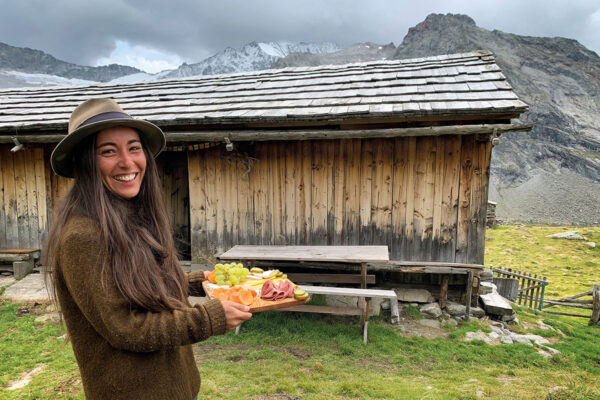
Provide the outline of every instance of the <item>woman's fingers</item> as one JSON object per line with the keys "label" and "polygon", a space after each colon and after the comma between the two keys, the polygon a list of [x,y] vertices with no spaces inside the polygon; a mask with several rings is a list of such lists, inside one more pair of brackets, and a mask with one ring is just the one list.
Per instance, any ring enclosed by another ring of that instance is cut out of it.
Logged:
{"label": "woman's fingers", "polygon": [[222,301],[226,316],[227,325],[228,331],[236,327],[243,322],[251,318],[253,316],[249,311],[249,307],[241,304],[229,301]]}

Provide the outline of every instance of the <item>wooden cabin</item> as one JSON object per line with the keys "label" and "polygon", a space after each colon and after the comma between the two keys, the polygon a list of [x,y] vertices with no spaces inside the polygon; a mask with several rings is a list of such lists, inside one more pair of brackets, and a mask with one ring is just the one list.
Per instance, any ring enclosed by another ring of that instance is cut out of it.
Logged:
{"label": "wooden cabin", "polygon": [[[486,210],[492,142],[503,132],[531,130],[531,126],[513,120],[527,110],[527,105],[518,99],[488,51],[413,59],[284,69],[114,85],[105,84],[81,87],[0,90],[0,248],[42,248],[48,228],[52,207],[68,189],[70,181],[53,175],[48,161],[52,148],[66,133],[69,114],[80,102],[92,97],[112,97],[131,115],[154,122],[166,132],[169,148],[157,158],[163,179],[164,195],[183,257],[199,263],[211,263],[217,255],[236,244],[387,245],[393,260],[483,263]],[[26,146],[23,150],[12,153],[13,136]]]}

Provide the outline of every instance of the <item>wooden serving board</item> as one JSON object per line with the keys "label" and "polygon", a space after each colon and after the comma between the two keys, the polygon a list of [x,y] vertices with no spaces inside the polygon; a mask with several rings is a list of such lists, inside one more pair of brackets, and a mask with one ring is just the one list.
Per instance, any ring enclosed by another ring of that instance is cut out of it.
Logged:
{"label": "wooden serving board", "polygon": [[[278,309],[304,304],[310,300],[310,297],[306,299],[302,300],[297,300],[294,298],[288,298],[281,300],[265,300],[258,297],[255,297],[253,302],[250,306],[250,312],[254,313]],[[208,281],[203,281],[202,285],[207,295],[210,299],[214,299],[213,290],[207,287]]]}

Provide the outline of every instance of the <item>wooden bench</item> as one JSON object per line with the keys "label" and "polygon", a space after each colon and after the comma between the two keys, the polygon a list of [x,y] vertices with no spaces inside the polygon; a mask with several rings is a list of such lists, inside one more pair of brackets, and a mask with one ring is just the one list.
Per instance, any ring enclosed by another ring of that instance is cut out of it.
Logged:
{"label": "wooden bench", "polygon": [[40,249],[0,249],[0,264],[10,264],[5,266],[0,266],[0,270],[13,272],[15,280],[20,280],[33,271],[35,261],[40,258]]}
{"label": "wooden bench", "polygon": [[365,300],[365,306],[356,308],[307,305],[294,306],[281,310],[285,311],[327,313],[341,315],[360,315],[364,343],[367,343],[369,310],[369,303],[372,298],[378,298],[389,299],[390,303],[391,319],[392,324],[399,324],[399,315],[398,302],[396,294],[393,290],[370,289],[322,286],[310,286],[300,285],[298,286],[311,295],[319,294],[329,296],[348,296],[361,298]]}

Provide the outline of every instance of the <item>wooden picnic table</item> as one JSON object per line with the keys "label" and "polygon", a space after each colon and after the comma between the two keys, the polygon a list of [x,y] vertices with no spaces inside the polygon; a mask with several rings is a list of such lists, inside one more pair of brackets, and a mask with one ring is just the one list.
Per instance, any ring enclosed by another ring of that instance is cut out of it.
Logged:
{"label": "wooden picnic table", "polygon": [[366,288],[367,280],[367,263],[385,262],[389,261],[389,254],[387,246],[296,246],[274,245],[236,245],[218,257],[222,260],[239,260],[246,265],[254,266],[256,261],[287,261],[310,262],[335,262],[355,264],[361,264],[361,288]]}
{"label": "wooden picnic table", "polygon": [[[320,263],[337,263],[360,264],[361,268],[360,283],[362,289],[357,289],[319,286],[319,287],[308,286],[304,287],[307,292],[314,294],[357,296],[362,300],[364,306],[356,309],[339,307],[317,306],[297,306],[287,309],[293,311],[318,312],[352,315],[360,315],[364,342],[367,343],[367,332],[369,312],[369,302],[372,297],[391,298],[392,322],[397,323],[399,319],[396,294],[392,291],[367,289],[367,263],[389,262],[388,246],[293,246],[271,245],[237,245],[219,256],[219,260],[240,260],[245,266],[253,267],[256,261],[264,261],[273,262],[284,261]],[[236,333],[240,331],[238,326]]]}

